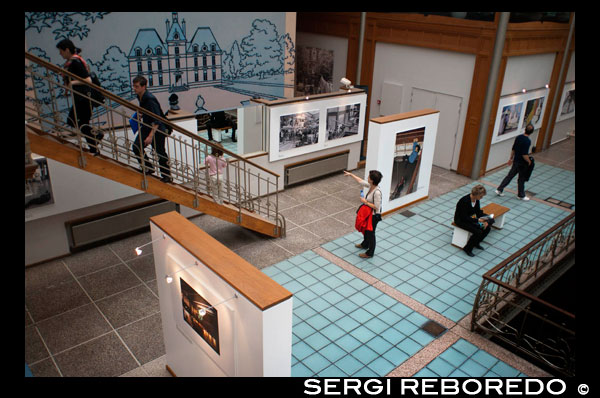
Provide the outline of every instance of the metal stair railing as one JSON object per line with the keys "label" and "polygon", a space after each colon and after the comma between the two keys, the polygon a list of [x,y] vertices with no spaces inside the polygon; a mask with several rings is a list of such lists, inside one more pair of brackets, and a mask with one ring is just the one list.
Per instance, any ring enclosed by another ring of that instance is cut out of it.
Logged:
{"label": "metal stair railing", "polygon": [[[92,113],[89,125],[94,136],[93,141],[97,148],[100,156],[111,159],[117,163],[137,169],[143,177],[140,189],[146,190],[148,175],[144,160],[134,154],[132,148],[135,139],[141,140],[141,134],[135,136],[130,125],[130,118],[137,112],[138,131],[144,126],[143,115],[148,115],[162,123],[165,127],[156,131],[154,141],[159,134],[164,137],[172,182],[193,191],[195,196],[194,207],[198,206],[198,195],[213,196],[208,168],[204,161],[214,148],[221,149],[228,164],[223,174],[217,174],[217,180],[222,186],[221,199],[228,205],[236,207],[238,211],[238,223],[242,218],[242,209],[255,213],[275,224],[276,231],[281,236],[285,236],[285,219],[278,209],[278,195],[279,175],[251,161],[177,125],[159,115],[154,114],[96,85],[87,82],[77,76],[26,51],[25,56],[25,122],[52,136],[66,144],[75,145],[80,153],[80,167],[86,168],[84,152],[88,152],[86,138],[77,122],[77,109],[73,109],[75,122],[73,128],[66,124],[67,114],[77,96],[85,96],[79,92],[71,89],[62,82],[61,75],[100,92],[106,98],[103,104],[88,96]],[[144,148],[153,167],[157,173],[161,169],[156,152],[151,144]]]}

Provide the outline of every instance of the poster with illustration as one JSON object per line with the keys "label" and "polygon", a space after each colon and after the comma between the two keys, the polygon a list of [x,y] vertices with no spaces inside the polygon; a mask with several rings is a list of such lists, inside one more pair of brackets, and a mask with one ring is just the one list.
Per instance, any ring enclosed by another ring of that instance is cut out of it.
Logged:
{"label": "poster with illustration", "polygon": [[556,121],[560,121],[571,118],[575,116],[575,82],[565,84],[561,98],[561,101],[557,115]]}
{"label": "poster with illustration", "polygon": [[532,124],[535,130],[541,128],[545,97],[540,97],[538,98],[533,98],[528,100],[525,107],[525,112],[521,128],[524,129],[528,124]]}

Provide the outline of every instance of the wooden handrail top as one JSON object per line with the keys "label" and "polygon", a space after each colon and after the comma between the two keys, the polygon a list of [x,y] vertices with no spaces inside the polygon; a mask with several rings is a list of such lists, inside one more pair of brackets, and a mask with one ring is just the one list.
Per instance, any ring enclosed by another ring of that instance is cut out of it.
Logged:
{"label": "wooden handrail top", "polygon": [[[214,147],[214,143],[175,124],[163,117],[152,113],[128,101],[124,100],[120,97],[103,88],[92,83],[87,82],[78,76],[66,70],[44,60],[32,54],[25,51],[25,59],[29,60],[48,69],[58,74],[65,75],[99,91],[105,97],[118,104],[133,111],[138,112],[138,115],[143,114],[151,115],[155,119],[160,121],[175,131],[187,136],[193,140],[198,141],[210,147]],[[280,177],[277,173],[265,168],[260,165],[247,160],[239,155],[224,148],[220,148],[224,154],[227,154],[234,158],[247,162],[248,164],[276,177]]]}
{"label": "wooden handrail top", "polygon": [[383,124],[403,120],[423,116],[436,113],[439,113],[439,110],[431,109],[424,109],[420,110],[412,111],[392,115],[379,117],[371,119],[370,121],[379,124]]}
{"label": "wooden handrail top", "polygon": [[319,94],[316,94],[305,96],[291,98],[287,98],[275,100],[268,100],[260,98],[258,99],[252,99],[251,101],[267,106],[271,106],[288,105],[288,104],[305,102],[307,97],[311,100],[315,100],[347,95],[357,94],[365,92],[363,89],[355,88],[347,90],[340,90],[335,92]]}
{"label": "wooden handrail top", "polygon": [[266,275],[177,212],[174,211],[151,217],[150,221],[171,238],[246,298],[263,311],[292,297],[292,293],[277,283]]}

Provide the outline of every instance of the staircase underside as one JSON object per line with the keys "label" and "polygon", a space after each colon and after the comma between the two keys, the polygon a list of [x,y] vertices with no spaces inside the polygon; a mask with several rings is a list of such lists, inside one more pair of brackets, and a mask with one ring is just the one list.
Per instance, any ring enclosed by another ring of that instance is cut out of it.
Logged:
{"label": "staircase underside", "polygon": [[[127,165],[121,164],[104,156],[94,156],[84,150],[85,167],[81,167],[81,159],[82,154],[77,146],[65,141],[61,141],[31,125],[26,125],[31,151],[35,153],[57,161],[86,171],[179,204],[257,232],[273,237],[282,237],[282,228],[261,216],[244,209],[240,212],[238,208],[226,203],[220,205],[214,202],[210,196],[201,193],[197,194],[192,190],[178,184],[161,182],[158,178],[151,176],[146,176],[147,188],[143,189],[144,176],[139,171]],[[197,198],[197,206],[193,205]]]}

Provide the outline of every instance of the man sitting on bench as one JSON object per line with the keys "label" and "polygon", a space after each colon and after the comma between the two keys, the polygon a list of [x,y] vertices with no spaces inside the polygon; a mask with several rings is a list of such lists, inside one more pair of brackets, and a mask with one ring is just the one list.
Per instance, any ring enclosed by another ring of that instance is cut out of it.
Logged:
{"label": "man sitting on bench", "polygon": [[487,216],[480,208],[480,201],[486,194],[486,190],[483,185],[479,184],[472,188],[471,193],[462,197],[457,203],[454,218],[454,223],[459,227],[471,233],[472,235],[463,249],[468,256],[473,257],[472,248],[483,249],[480,244],[482,240],[486,237],[489,232],[494,221],[492,218],[481,218]]}
{"label": "man sitting on bench", "polygon": [[214,112],[210,114],[210,120],[205,124],[208,134],[208,139],[213,141],[212,128],[221,128],[227,126],[231,126],[232,130],[232,141],[237,142],[236,138],[235,133],[237,126],[235,122],[226,118],[224,111],[217,111],[219,112]]}

